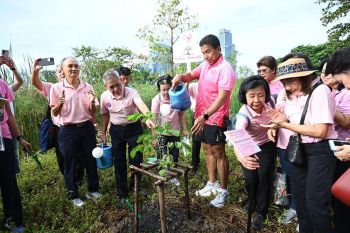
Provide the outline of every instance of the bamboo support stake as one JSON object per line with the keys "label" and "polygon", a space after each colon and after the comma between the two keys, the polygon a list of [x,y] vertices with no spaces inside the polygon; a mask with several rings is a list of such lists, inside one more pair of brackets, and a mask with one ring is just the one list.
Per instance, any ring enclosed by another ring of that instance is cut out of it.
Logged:
{"label": "bamboo support stake", "polygon": [[185,203],[185,208],[187,213],[187,217],[189,220],[191,216],[190,211],[190,202],[188,186],[188,172],[189,171],[185,170],[184,175],[184,181],[185,201],[184,205]]}
{"label": "bamboo support stake", "polygon": [[152,173],[141,168],[137,167],[133,165],[131,165],[130,168],[139,172],[142,173],[146,174],[152,177],[162,181],[167,181],[167,179],[166,178]]}
{"label": "bamboo support stake", "polygon": [[139,207],[138,203],[139,201],[139,177],[140,175],[137,171],[134,176],[134,193],[135,197],[134,208],[135,212],[134,212],[135,230],[136,233],[140,232],[139,231],[139,221],[138,217]]}
{"label": "bamboo support stake", "polygon": [[165,208],[164,197],[164,183],[162,183],[157,186],[158,194],[159,207],[160,211],[160,215],[161,227],[162,233],[167,233],[166,218]]}

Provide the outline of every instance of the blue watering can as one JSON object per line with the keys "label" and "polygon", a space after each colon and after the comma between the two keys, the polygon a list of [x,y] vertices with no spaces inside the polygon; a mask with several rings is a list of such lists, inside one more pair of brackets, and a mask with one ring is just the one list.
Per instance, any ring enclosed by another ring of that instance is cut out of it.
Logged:
{"label": "blue watering can", "polygon": [[181,111],[184,111],[190,108],[191,105],[190,96],[185,85],[182,83],[180,83],[175,89],[171,89],[169,90],[169,94],[171,102],[171,108]]}
{"label": "blue watering can", "polygon": [[[93,155],[96,159],[97,167],[100,169],[110,168],[112,165],[112,147],[105,144],[101,144],[100,147],[101,148],[95,148],[93,152]],[[99,152],[102,150],[103,152],[101,157]]]}

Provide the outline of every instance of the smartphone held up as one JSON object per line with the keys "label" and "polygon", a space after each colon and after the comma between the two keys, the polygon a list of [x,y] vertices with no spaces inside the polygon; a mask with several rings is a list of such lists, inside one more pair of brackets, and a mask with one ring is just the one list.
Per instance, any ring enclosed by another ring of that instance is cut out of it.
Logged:
{"label": "smartphone held up", "polygon": [[2,56],[6,59],[8,59],[10,57],[10,53],[9,50],[7,50],[3,49],[2,52],[1,56]]}
{"label": "smartphone held up", "polygon": [[52,57],[48,58],[40,58],[39,60],[39,64],[42,66],[47,66],[54,65],[54,58]]}

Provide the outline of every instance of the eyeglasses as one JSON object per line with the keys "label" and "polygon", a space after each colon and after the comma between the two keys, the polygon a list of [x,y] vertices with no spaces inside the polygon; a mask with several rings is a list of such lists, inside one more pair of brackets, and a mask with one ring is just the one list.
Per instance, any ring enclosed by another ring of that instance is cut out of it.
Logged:
{"label": "eyeglasses", "polygon": [[258,69],[258,74],[265,73],[271,72],[270,71],[270,69],[266,68],[264,69]]}

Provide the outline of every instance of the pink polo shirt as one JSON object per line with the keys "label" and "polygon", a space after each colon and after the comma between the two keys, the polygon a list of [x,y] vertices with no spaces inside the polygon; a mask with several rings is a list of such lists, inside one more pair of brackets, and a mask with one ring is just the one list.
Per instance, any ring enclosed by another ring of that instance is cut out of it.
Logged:
{"label": "pink polo shirt", "polygon": [[[39,93],[45,97],[49,101],[51,86],[52,88],[53,83],[47,82],[42,82],[42,90],[38,90]],[[51,114],[51,117],[54,124],[58,126],[60,125],[59,120],[59,116],[56,116],[56,117]]]}
{"label": "pink polo shirt", "polygon": [[[66,102],[64,103],[61,111],[59,115],[59,123],[63,125],[70,124],[80,123],[85,121],[92,120],[92,117],[89,111],[89,107],[90,103],[88,93],[91,89],[94,93],[93,87],[87,83],[86,83],[81,80],[79,85],[77,89],[76,89],[68,83],[66,79],[61,82],[52,85],[50,93],[50,106],[53,107],[58,104],[59,95],[61,97],[63,89],[65,92],[65,98]],[[100,105],[96,97],[95,104],[96,106]]]}
{"label": "pink polo shirt", "polygon": [[109,113],[110,118],[110,122],[115,125],[127,125],[136,121],[131,121],[127,120],[127,116],[138,112],[138,104],[142,103],[142,100],[139,94],[135,89],[131,88],[125,87],[121,95],[116,97],[108,90],[104,91],[101,96],[101,114],[105,114]]}
{"label": "pink polo shirt", "polygon": [[[322,84],[314,90],[310,99],[304,123],[305,125],[322,124],[328,124],[328,131],[327,135],[325,139],[334,139],[339,138],[334,128],[335,103],[334,99],[331,94],[330,89],[326,85]],[[297,96],[291,96],[289,100],[288,98],[285,103],[284,111],[287,117],[292,124],[300,124],[301,115],[307,99],[308,95],[302,95]],[[320,141],[324,139],[301,135],[303,143],[315,143]]]}
{"label": "pink polo shirt", "polygon": [[198,93],[198,82],[192,82],[191,84],[190,82],[188,89],[190,97],[191,103],[191,107],[190,107],[193,112],[195,112],[196,104],[196,97]]}
{"label": "pink polo shirt", "polygon": [[259,146],[264,144],[270,141],[267,134],[268,129],[260,126],[262,125],[259,124],[269,124],[270,120],[268,116],[266,111],[266,107],[264,107],[261,114],[256,113],[252,108],[245,104],[240,108],[239,112],[240,112],[249,117],[250,121],[250,123],[244,116],[238,115],[237,116],[236,125],[236,129],[243,129],[247,131],[247,132],[252,138]]}
{"label": "pink polo shirt", "polygon": [[[350,115],[350,90],[346,90],[345,88],[335,95],[335,98],[336,110],[339,111],[344,114],[349,115]],[[335,122],[335,130],[337,131],[339,140],[344,140],[348,137],[350,137],[350,129],[347,129],[342,127]]]}
{"label": "pink polo shirt", "polygon": [[[4,105],[4,107],[0,109],[0,120],[2,135],[3,138],[12,139],[11,133],[8,124],[8,115],[6,110]],[[15,99],[13,93],[10,89],[7,84],[4,80],[0,79],[0,97],[7,99],[8,103],[9,103]]]}
{"label": "pink polo shirt", "polygon": [[[289,142],[289,140],[290,136],[294,135],[294,132],[290,130],[284,128],[280,128],[279,130],[278,128],[277,141],[276,147],[283,149],[286,149]],[[279,91],[277,98],[276,109],[284,109],[287,98],[286,93],[284,88]]]}
{"label": "pink polo shirt", "polygon": [[283,88],[284,90],[284,87],[282,83],[283,82],[277,81],[273,82],[271,82],[269,83],[270,93],[271,95],[275,95],[279,94],[279,93]]}
{"label": "pink polo shirt", "polygon": [[222,127],[224,122],[223,121],[224,117],[229,115],[230,99],[231,94],[236,80],[236,75],[232,68],[231,64],[224,60],[222,54],[215,64],[211,65],[206,61],[203,62],[191,72],[195,75],[193,76],[199,77],[198,86],[198,94],[196,98],[195,119],[202,115],[206,113],[209,108],[218,96],[220,90],[228,91],[229,93],[225,101],[221,107],[213,114],[209,118],[205,123],[209,125],[213,125],[217,124],[218,126]]}
{"label": "pink polo shirt", "polygon": [[156,114],[157,118],[157,123],[162,124],[169,123],[174,130],[180,130],[181,128],[179,115],[179,111],[176,110],[172,108],[170,108],[170,114],[165,116],[162,115],[160,110],[161,106],[161,105],[165,104],[170,105],[170,100],[166,100],[159,94],[157,94],[152,100],[151,109],[152,113]]}

